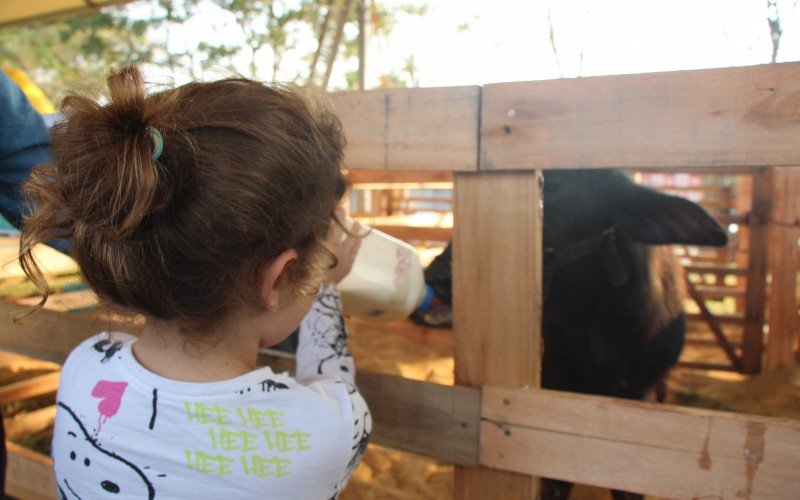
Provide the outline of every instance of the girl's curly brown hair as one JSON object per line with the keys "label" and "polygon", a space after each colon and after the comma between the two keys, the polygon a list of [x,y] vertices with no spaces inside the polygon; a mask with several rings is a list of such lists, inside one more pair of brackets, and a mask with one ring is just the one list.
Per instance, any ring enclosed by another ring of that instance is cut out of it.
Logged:
{"label": "girl's curly brown hair", "polygon": [[[47,301],[47,285],[31,251],[35,244],[61,238],[72,239],[71,253],[80,266],[84,279],[103,301],[154,319],[174,322],[184,329],[207,332],[219,325],[235,307],[255,303],[257,269],[288,249],[295,249],[299,257],[288,268],[289,281],[306,293],[317,291],[327,256],[322,244],[348,185],[340,169],[344,144],[339,119],[316,100],[307,99],[291,88],[241,79],[230,79],[208,83],[194,83],[148,95],[139,69],[131,66],[109,74],[107,105],[77,94],[68,95],[61,107],[66,119],[52,130],[52,162],[34,170],[22,190],[33,206],[22,231],[20,257],[23,270],[44,294],[39,308]],[[163,153],[154,160],[154,142],[148,127],[153,127],[163,136]]]}

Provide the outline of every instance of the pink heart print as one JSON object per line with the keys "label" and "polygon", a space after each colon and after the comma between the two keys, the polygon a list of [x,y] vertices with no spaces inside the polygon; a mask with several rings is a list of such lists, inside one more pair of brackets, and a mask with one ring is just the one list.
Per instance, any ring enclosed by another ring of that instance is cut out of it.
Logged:
{"label": "pink heart print", "polygon": [[117,382],[101,380],[97,382],[91,393],[92,396],[101,399],[98,405],[98,410],[100,414],[98,429],[99,433],[102,422],[115,415],[118,411],[120,407],[123,394],[128,384],[127,382]]}

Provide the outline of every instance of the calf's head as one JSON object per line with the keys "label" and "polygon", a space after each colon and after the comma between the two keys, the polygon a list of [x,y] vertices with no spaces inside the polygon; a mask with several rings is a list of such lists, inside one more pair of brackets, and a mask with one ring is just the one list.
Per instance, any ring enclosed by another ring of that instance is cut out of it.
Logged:
{"label": "calf's head", "polygon": [[723,246],[727,244],[727,234],[712,217],[700,206],[686,199],[665,194],[636,184],[624,173],[616,170],[549,170],[544,173],[544,240],[546,246],[562,248],[595,236],[607,229],[614,229],[631,240],[649,245],[684,244],[707,246]]}

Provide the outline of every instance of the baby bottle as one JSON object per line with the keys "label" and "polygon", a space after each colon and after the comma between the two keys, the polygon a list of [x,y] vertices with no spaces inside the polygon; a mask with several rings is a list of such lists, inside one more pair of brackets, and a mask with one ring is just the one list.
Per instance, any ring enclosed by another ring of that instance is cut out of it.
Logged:
{"label": "baby bottle", "polygon": [[360,234],[367,233],[363,238],[357,255],[349,274],[337,285],[342,298],[343,308],[346,313],[372,322],[387,322],[407,317],[416,310],[426,311],[431,306],[434,297],[432,288],[425,283],[422,268],[413,248],[404,242],[377,230],[361,225]]}

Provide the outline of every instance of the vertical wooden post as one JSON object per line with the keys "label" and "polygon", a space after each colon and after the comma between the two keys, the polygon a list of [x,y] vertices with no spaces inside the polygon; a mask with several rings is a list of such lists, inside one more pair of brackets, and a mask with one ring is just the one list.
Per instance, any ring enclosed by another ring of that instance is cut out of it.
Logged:
{"label": "vertical wooden post", "polygon": [[[737,188],[735,199],[735,204],[736,212],[739,216],[747,213],[752,209],[753,185],[753,176],[750,173],[738,175]],[[737,267],[744,268],[748,268],[750,250],[749,241],[750,229],[748,224],[739,224],[738,243],[736,258]],[[736,304],[736,308],[735,312],[744,312],[746,305],[745,296],[735,298]],[[737,277],[737,286],[741,285],[741,278]]]}
{"label": "vertical wooden post", "polygon": [[772,201],[772,168],[763,168],[753,173],[752,207],[749,219],[749,254],[746,290],[745,313],[745,320],[743,338],[742,364],[744,373],[758,373],[761,369],[763,350],[763,328],[765,320],[766,298],[766,285],[768,266],[768,221],[770,216]]}
{"label": "vertical wooden post", "polygon": [[797,280],[799,251],[797,242],[800,233],[800,167],[784,167],[775,169],[774,180],[773,211],[770,220],[771,246],[770,250],[771,282],[769,328],[766,348],[765,371],[775,371],[795,360],[795,347],[797,340],[798,321],[797,308]]}
{"label": "vertical wooden post", "polygon": [[[541,343],[541,233],[542,225],[540,172],[532,171],[509,172],[457,173],[454,184],[455,220],[453,247],[453,273],[455,352],[455,378],[457,384],[479,387],[487,383],[501,383],[533,387],[540,387]],[[457,467],[455,477],[455,497],[463,499],[532,499],[536,497],[539,483],[533,477],[491,469]]]}

